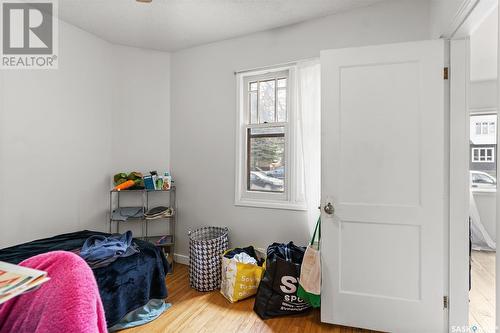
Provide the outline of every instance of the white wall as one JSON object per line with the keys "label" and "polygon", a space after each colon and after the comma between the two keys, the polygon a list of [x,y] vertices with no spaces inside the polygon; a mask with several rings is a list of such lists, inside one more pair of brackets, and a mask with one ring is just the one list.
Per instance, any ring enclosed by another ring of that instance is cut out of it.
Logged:
{"label": "white wall", "polygon": [[178,189],[178,205],[179,209],[177,233],[178,239],[177,253],[185,256],[188,252],[187,229],[194,226],[207,225],[227,225],[230,229],[230,237],[234,246],[253,245],[265,248],[274,241],[281,242],[292,240],[300,244],[306,244],[312,228],[307,222],[305,212],[239,207],[234,206],[235,124],[236,109],[235,70],[259,67],[319,56],[319,50],[375,44],[430,39],[428,2],[408,1],[389,1],[372,6],[334,15],[300,24],[206,45],[176,52],[172,56],[172,168]]}
{"label": "white wall", "polygon": [[[145,173],[154,170],[164,172],[170,169],[170,53],[123,46],[112,45],[113,71],[113,109],[112,124],[112,165],[111,174],[122,172],[139,171]],[[121,205],[142,205],[141,196],[130,193],[121,193]],[[149,235],[165,234],[168,230],[168,224],[155,221],[150,224]],[[167,205],[168,193],[150,193],[151,205]],[[141,227],[139,223],[128,223],[121,225],[120,231],[132,230],[134,235],[141,236]]]}
{"label": "white wall", "polygon": [[149,171],[153,170],[164,171],[169,168],[170,156],[170,54],[165,52],[114,45],[112,45],[112,56],[114,65],[112,141],[113,170],[120,171]]}
{"label": "white wall", "polygon": [[107,202],[108,176],[111,164],[111,101],[109,97],[110,75],[110,47],[108,43],[70,25],[60,22],[59,70],[2,70],[3,91],[0,130],[0,163],[2,167],[0,178],[0,247],[8,246],[37,238],[75,230],[88,229],[102,230]]}
{"label": "white wall", "polygon": [[498,12],[495,7],[494,9],[481,23],[470,36],[470,47],[471,51],[470,60],[470,81],[481,81],[496,80],[497,76],[497,56],[498,40],[497,36],[498,32]]}
{"label": "white wall", "polygon": [[496,80],[489,80],[485,81],[480,81],[470,82],[469,87],[469,100],[468,102],[470,110],[492,109],[496,109],[497,97],[497,84]]}
{"label": "white wall", "polygon": [[0,248],[43,237],[85,229],[108,231],[109,192],[112,174],[118,171],[145,170],[169,167],[170,61],[168,53],[116,46],[64,22],[60,22],[59,70],[24,70],[0,71]]}

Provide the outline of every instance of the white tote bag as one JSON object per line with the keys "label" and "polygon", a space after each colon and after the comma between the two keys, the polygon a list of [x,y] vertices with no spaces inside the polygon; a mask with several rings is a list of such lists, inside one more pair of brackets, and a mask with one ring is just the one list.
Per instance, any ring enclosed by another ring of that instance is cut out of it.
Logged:
{"label": "white tote bag", "polygon": [[298,291],[297,292],[297,296],[310,303],[314,308],[320,307],[321,281],[321,267],[320,248],[321,230],[320,232],[321,219],[319,218],[317,223],[315,229],[311,242],[307,248],[304,255],[301,267],[301,271]]}

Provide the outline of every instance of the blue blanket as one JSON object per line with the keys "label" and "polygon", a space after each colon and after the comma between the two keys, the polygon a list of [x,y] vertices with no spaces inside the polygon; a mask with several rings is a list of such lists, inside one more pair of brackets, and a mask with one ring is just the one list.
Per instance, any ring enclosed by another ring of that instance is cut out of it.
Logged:
{"label": "blue blanket", "polygon": [[[145,305],[151,299],[163,299],[167,297],[167,290],[165,280],[168,264],[162,252],[151,243],[135,239],[133,240],[139,247],[140,253],[127,257],[120,258],[106,267],[97,268],[93,270],[99,289],[105,312],[108,328],[114,325],[129,312]],[[35,255],[56,250],[63,250],[70,251],[81,248],[87,238],[97,235],[109,236],[110,234],[86,230],[82,231],[60,235],[49,238],[37,240],[0,250],[0,261],[9,262],[15,264]]]}

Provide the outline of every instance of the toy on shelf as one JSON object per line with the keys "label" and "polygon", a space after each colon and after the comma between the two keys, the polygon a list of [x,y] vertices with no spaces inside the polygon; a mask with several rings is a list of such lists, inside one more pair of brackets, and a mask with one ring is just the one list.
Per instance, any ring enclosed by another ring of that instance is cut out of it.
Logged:
{"label": "toy on shelf", "polygon": [[173,186],[173,180],[171,174],[167,171],[162,175],[155,171],[150,171],[149,174],[144,175],[140,172],[135,171],[128,173],[119,173],[115,174],[113,178],[114,186],[113,190],[117,191],[126,190],[143,190],[145,189],[150,191],[155,190],[171,190]]}
{"label": "toy on shelf", "polygon": [[116,174],[113,178],[115,187],[114,186],[114,190],[120,191],[130,189],[144,189],[145,187],[142,173],[134,171],[129,173],[128,175],[125,173],[120,173]]}

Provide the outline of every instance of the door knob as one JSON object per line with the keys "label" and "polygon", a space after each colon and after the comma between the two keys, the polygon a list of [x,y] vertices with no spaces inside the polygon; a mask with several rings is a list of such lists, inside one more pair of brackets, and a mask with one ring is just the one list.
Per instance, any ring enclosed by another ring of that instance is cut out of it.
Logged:
{"label": "door knob", "polygon": [[324,206],[324,210],[326,214],[330,215],[334,214],[335,210],[334,206],[329,202]]}

